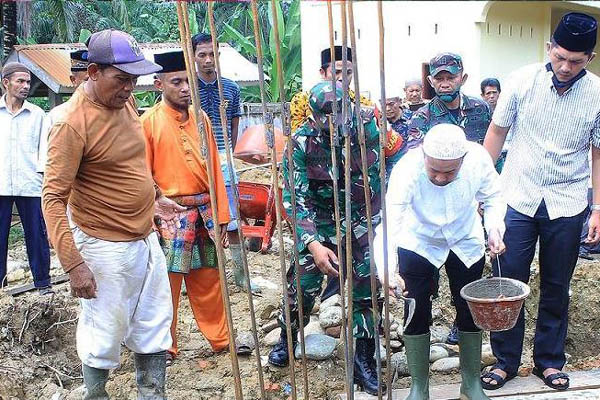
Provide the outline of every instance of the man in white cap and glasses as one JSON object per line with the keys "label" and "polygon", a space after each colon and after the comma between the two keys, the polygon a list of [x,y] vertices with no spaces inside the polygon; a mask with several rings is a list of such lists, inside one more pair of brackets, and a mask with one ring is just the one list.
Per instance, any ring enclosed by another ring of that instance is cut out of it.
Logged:
{"label": "man in white cap and glasses", "polygon": [[483,203],[485,223],[490,251],[494,256],[503,252],[504,217],[506,205],[501,195],[498,177],[489,155],[481,145],[467,141],[463,129],[453,124],[440,124],[433,127],[425,137],[422,148],[409,151],[393,168],[386,197],[388,238],[386,250],[382,235],[382,224],[376,228],[374,255],[380,282],[384,281],[384,251],[388,251],[388,272],[390,289],[400,289],[407,296],[417,300],[413,319],[403,332],[409,369],[412,377],[410,400],[429,399],[429,349],[430,343],[429,320],[431,316],[431,297],[435,282],[435,270],[445,266],[451,292],[457,311],[457,324],[459,331],[460,359],[462,381],[460,390],[461,398],[473,400],[489,399],[482,390],[479,377],[482,333],[475,325],[465,300],[460,297],[460,290],[467,284],[481,278],[485,260],[484,232],[477,209],[478,203]]}
{"label": "man in white cap and glasses", "polygon": [[[89,79],[77,89],[63,113],[59,116],[50,133],[47,165],[43,187],[43,208],[50,238],[64,269],[69,275],[72,294],[82,300],[77,332],[77,351],[82,362],[86,400],[109,398],[105,388],[109,370],[119,366],[121,342],[135,354],[136,379],[138,387],[138,399],[165,399],[165,352],[171,345],[170,328],[172,313],[171,295],[164,256],[152,225],[156,199],[159,204],[163,198],[153,181],[146,164],[144,135],[132,96],[138,76],[158,72],[162,67],[144,58],[134,38],[121,31],[105,30],[93,34],[87,43]],[[166,220],[181,210],[162,209]]]}

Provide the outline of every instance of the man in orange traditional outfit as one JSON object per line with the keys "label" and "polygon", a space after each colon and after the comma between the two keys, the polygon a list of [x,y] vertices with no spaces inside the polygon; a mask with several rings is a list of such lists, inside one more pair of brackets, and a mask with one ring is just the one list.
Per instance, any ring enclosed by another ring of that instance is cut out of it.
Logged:
{"label": "man in orange traditional outfit", "polygon": [[[182,281],[185,280],[189,299],[198,328],[210,343],[214,351],[224,350],[229,344],[228,333],[217,264],[215,241],[224,239],[215,237],[209,193],[207,162],[200,144],[200,138],[195,117],[190,106],[191,92],[185,68],[183,52],[177,51],[155,55],[153,60],[164,68],[156,77],[155,85],[162,93],[162,100],[143,115],[142,119],[147,145],[147,159],[154,181],[168,200],[186,208],[181,214],[178,226],[161,219],[163,206],[174,206],[156,204],[156,220],[160,236],[160,243],[166,257],[173,302],[173,320],[171,326],[172,345],[168,352],[168,364],[177,354],[177,312]],[[226,233],[226,226],[230,219],[227,196],[221,171],[218,152],[210,121],[206,114],[202,112],[203,123],[208,137],[207,151],[214,162],[211,172],[215,184],[218,222],[223,228],[221,232]]]}

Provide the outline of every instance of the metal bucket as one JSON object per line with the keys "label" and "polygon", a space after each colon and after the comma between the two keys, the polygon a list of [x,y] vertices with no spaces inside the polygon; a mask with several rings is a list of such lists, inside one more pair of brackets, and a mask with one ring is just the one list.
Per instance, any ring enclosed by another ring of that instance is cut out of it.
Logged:
{"label": "metal bucket", "polygon": [[528,285],[520,281],[508,278],[503,278],[496,277],[487,279],[481,279],[468,284],[463,287],[460,292],[462,298],[466,300],[476,326],[483,330],[495,332],[509,330],[515,326],[523,304],[525,300],[530,294],[530,289]]}

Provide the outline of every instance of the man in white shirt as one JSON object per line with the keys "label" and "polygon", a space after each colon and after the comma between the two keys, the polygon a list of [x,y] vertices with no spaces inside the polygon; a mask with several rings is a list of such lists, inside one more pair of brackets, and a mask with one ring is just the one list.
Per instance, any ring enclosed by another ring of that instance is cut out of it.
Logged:
{"label": "man in white shirt", "polygon": [[[594,56],[598,25],[594,18],[580,13],[568,13],[561,19],[547,47],[549,63],[526,66],[513,73],[507,80],[487,132],[484,145],[494,160],[498,158],[509,129],[513,137],[501,177],[502,187],[509,206],[506,217],[506,243],[509,250],[500,260],[502,275],[525,282],[529,281],[531,265],[539,238],[540,296],[533,353],[534,373],[542,379],[547,386],[560,390],[569,388],[569,376],[561,371],[566,361],[564,352],[568,325],[569,285],[577,261],[581,229],[587,204],[586,194],[590,172],[587,159],[591,147],[592,155],[592,172],[593,201],[587,238],[588,243],[597,243],[600,239],[600,78],[585,69]],[[525,327],[523,310],[515,326],[509,331],[491,333],[492,350],[498,361],[482,378],[484,388],[497,389],[516,376],[520,364]]]}
{"label": "man in white shirt", "polygon": [[489,399],[482,390],[479,378],[482,333],[475,325],[465,300],[460,297],[460,289],[467,284],[481,278],[485,260],[484,232],[477,209],[478,203],[483,203],[485,219],[484,223],[491,252],[496,255],[504,251],[503,235],[506,206],[501,194],[496,171],[489,156],[481,145],[467,141],[463,129],[453,124],[440,124],[433,127],[425,137],[422,148],[409,151],[392,170],[386,198],[388,223],[387,248],[382,236],[383,226],[379,225],[376,230],[374,253],[379,278],[383,284],[385,274],[384,253],[388,254],[388,275],[391,289],[399,288],[416,301],[414,317],[403,333],[409,369],[412,377],[411,392],[407,400],[429,399],[429,320],[431,316],[431,296],[435,281],[435,271],[445,264],[451,292],[457,312],[462,383],[460,388],[461,396],[472,400]]}
{"label": "man in white shirt", "polygon": [[5,285],[8,243],[13,204],[16,204],[24,232],[28,258],[35,286],[43,294],[52,293],[49,271],[50,265],[50,256],[46,228],[41,209],[41,193],[42,175],[40,169],[40,141],[42,134],[46,132],[44,125],[45,114],[42,109],[26,100],[29,94],[31,78],[29,70],[21,63],[6,63],[2,69],[2,84],[6,92],[0,100],[0,143],[0,215],[0,287]]}

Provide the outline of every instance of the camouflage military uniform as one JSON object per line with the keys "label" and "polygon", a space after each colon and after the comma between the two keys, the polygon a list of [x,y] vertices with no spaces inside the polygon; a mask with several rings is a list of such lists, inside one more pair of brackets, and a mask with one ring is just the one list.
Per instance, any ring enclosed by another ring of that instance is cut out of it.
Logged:
{"label": "camouflage military uniform", "polygon": [[[309,120],[294,132],[292,141],[293,145],[294,181],[296,196],[296,203],[299,264],[301,272],[301,291],[303,295],[304,326],[309,322],[310,313],[319,294],[324,276],[315,264],[307,245],[315,240],[337,253],[337,245],[334,214],[333,179],[330,138],[328,133],[320,132],[315,126],[313,121]],[[373,338],[374,332],[371,306],[370,273],[366,210],[360,152],[356,128],[352,127],[351,139],[351,214],[349,220],[345,216],[344,166],[347,158],[342,145],[334,147],[338,162],[337,169],[338,173],[339,201],[342,229],[342,254],[345,254],[345,234],[351,235],[352,240],[353,302],[354,334],[355,338]],[[380,158],[379,133],[374,119],[371,114],[363,120],[366,141],[368,173],[374,226],[379,222],[380,196],[379,160]],[[296,278],[296,270],[292,259],[287,275],[288,286],[287,291],[291,312],[291,323],[294,330],[298,329],[298,314]],[[289,184],[289,166],[286,158],[283,160],[283,171],[285,186],[283,193],[284,206],[288,215],[292,215],[292,208]],[[279,324],[286,326],[283,312]]]}
{"label": "camouflage military uniform", "polygon": [[460,105],[456,117],[436,95],[432,101],[416,111],[412,117],[409,127],[409,134],[421,141],[426,133],[434,126],[443,123],[448,123],[460,126],[464,129],[468,140],[482,144],[489,125],[491,120],[491,114],[488,105],[483,100],[461,94],[461,100]]}

